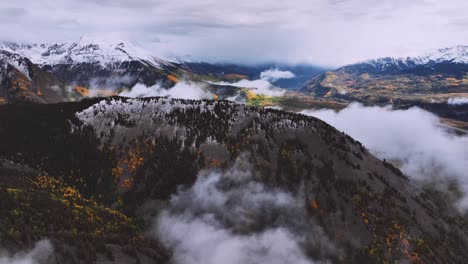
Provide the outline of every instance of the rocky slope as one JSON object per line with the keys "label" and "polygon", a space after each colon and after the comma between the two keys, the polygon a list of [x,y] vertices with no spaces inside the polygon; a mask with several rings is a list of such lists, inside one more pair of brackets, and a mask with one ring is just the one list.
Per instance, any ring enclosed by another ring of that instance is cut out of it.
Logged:
{"label": "rocky slope", "polygon": [[[89,88],[114,89],[133,86],[137,82],[151,86],[158,82],[170,82],[171,80],[166,78],[165,70],[176,68],[171,63],[152,56],[146,51],[132,44],[123,42],[117,43],[108,43],[98,40],[82,38],[75,42],[51,44],[27,44],[11,43],[5,42],[0,45],[0,49],[26,57],[43,69],[57,77],[59,79],[68,83]],[[111,78],[113,79],[112,83],[108,83]]]}
{"label": "rocky slope", "polygon": [[[47,263],[113,263],[123,259],[143,263],[164,263],[178,258],[179,248],[159,232],[147,232],[153,229],[156,217],[167,214],[177,218],[188,213],[197,219],[201,215],[211,215],[209,223],[215,222],[231,235],[262,237],[264,231],[276,227],[297,238],[295,250],[308,262],[325,261],[340,263],[381,263],[405,261],[411,263],[463,263],[468,257],[465,250],[468,245],[466,223],[454,213],[450,214],[393,166],[372,156],[361,144],[318,119],[276,110],[249,107],[224,101],[171,100],[164,98],[133,99],[114,97],[105,99],[84,100],[80,102],[49,105],[30,104],[0,106],[1,203],[0,240],[2,246],[12,251],[31,246],[34,242],[45,238],[51,241],[55,249]],[[204,186],[205,175],[213,172],[223,177],[209,190],[212,194],[223,193],[227,200],[220,200],[213,195],[197,204],[198,187]],[[266,195],[253,197],[255,204],[237,195],[241,186]],[[247,177],[238,171],[249,171]],[[191,240],[188,232],[184,240]],[[193,205],[183,210],[186,203]]]}
{"label": "rocky slope", "polygon": [[10,102],[18,102],[29,101],[41,103],[54,103],[81,98],[80,94],[76,93],[67,84],[41,68],[37,65],[31,62],[28,58],[12,53],[5,51],[0,51],[0,104]]}

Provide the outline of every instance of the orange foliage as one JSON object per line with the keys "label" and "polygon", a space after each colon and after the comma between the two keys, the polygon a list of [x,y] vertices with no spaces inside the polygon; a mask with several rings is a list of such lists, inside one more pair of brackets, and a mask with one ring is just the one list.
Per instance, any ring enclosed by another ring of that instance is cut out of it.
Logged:
{"label": "orange foliage", "polygon": [[215,159],[210,161],[210,165],[214,167],[220,167],[222,165],[222,161],[221,160],[217,160]]}
{"label": "orange foliage", "polygon": [[116,167],[112,169],[112,174],[113,176],[116,180],[120,180],[120,178],[123,172],[123,169],[120,167]]}
{"label": "orange foliage", "polygon": [[312,200],[310,203],[311,208],[316,209],[320,208],[319,207],[316,201],[317,200]]}
{"label": "orange foliage", "polygon": [[144,161],[143,157],[141,157],[139,151],[137,150],[130,150],[128,154],[128,159],[126,160],[126,164],[129,166],[131,171],[134,172],[142,165]]}
{"label": "orange foliage", "polygon": [[22,90],[28,91],[28,87],[31,86],[32,83],[28,80],[24,78],[20,78],[19,80],[13,80],[12,83],[13,86],[18,88]]}
{"label": "orange foliage", "polygon": [[90,93],[89,94],[89,89],[85,87],[77,86],[76,86],[72,89],[75,91],[79,93],[83,96],[88,97]]}
{"label": "orange foliage", "polygon": [[134,182],[132,178],[130,178],[123,180],[120,184],[120,188],[123,189],[129,189],[134,186],[133,185]]}
{"label": "orange foliage", "polygon": [[95,89],[91,90],[85,87],[80,86],[76,86],[72,89],[76,92],[80,94],[85,97],[90,97],[92,92],[97,96],[103,96],[105,97],[110,96],[114,96],[118,94],[114,92],[106,90],[99,89]]}
{"label": "orange foliage", "polygon": [[167,75],[167,78],[172,81],[175,82],[179,82],[179,79],[173,75]]}

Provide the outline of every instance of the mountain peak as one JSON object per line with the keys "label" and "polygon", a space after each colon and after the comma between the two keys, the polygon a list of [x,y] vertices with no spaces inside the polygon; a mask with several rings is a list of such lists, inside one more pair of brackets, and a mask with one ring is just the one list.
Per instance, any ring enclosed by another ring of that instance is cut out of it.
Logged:
{"label": "mountain peak", "polygon": [[421,56],[415,58],[415,60],[422,64],[433,62],[452,61],[450,62],[468,64],[468,46],[464,45],[459,45],[457,46],[439,49],[429,52]]}
{"label": "mountain peak", "polygon": [[130,43],[120,41],[116,43],[112,43],[97,39],[85,37],[81,37],[78,41],[61,43],[47,44],[18,43],[12,42],[0,42],[0,50],[4,50],[30,58],[35,63],[43,65],[69,64],[80,63],[88,63],[99,64],[104,67],[110,64],[114,64],[131,61],[139,61],[150,64],[156,67],[160,65],[161,60],[157,59],[144,49]]}

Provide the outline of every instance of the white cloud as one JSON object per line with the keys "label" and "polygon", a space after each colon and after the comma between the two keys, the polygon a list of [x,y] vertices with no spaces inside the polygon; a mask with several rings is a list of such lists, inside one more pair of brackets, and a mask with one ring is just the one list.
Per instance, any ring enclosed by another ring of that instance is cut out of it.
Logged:
{"label": "white cloud", "polygon": [[277,80],[284,79],[290,79],[296,77],[295,74],[289,71],[282,71],[278,69],[268,69],[270,70],[263,71],[260,75],[260,79],[266,80],[272,82],[279,81]]}
{"label": "white cloud", "polygon": [[171,98],[192,99],[213,99],[213,95],[206,90],[202,85],[194,83],[190,83],[182,81],[177,83],[173,88],[167,89],[162,87],[158,84],[152,87],[148,87],[142,84],[137,84],[130,90],[124,91],[119,94],[120,96],[133,97],[143,97],[162,96],[166,96]]}
{"label": "white cloud", "polygon": [[52,253],[53,249],[52,244],[47,240],[41,240],[35,244],[34,248],[29,251],[25,252],[21,252],[14,254],[9,254],[5,252],[0,251],[0,264],[33,264],[44,263],[47,259]]}
{"label": "white cloud", "polygon": [[247,88],[252,89],[254,93],[261,95],[263,95],[275,97],[279,97],[284,95],[285,94],[285,90],[275,87],[267,80],[265,79],[250,80],[244,79],[237,82],[232,83],[230,82],[211,82],[209,83],[220,85],[226,85],[243,88]]}
{"label": "white cloud", "polygon": [[237,163],[233,168],[223,172],[202,172],[198,177],[194,186],[173,196],[168,207],[159,215],[155,224],[155,231],[158,238],[174,252],[173,259],[176,264],[193,264],[200,263],[213,264],[222,263],[231,264],[244,263],[248,264],[261,263],[283,264],[290,263],[310,263],[314,261],[304,254],[305,245],[319,250],[325,259],[316,260],[326,262],[327,258],[341,252],[332,244],[318,224],[313,223],[311,219],[305,215],[304,204],[304,198],[294,196],[282,190],[269,188],[263,184],[252,174],[251,169],[245,160]]}
{"label": "white cloud", "polygon": [[[338,113],[332,110],[304,111],[302,113],[320,118],[338,129],[345,132],[354,138],[362,142],[373,153],[380,158],[401,162],[401,169],[415,180],[434,182],[442,186],[450,183],[449,179],[456,179],[464,192],[468,192],[468,137],[450,134],[438,125],[439,121],[437,117],[430,113],[418,108],[412,108],[408,110],[399,110],[393,111],[389,108],[373,107],[364,107],[358,104],[353,104]],[[468,197],[466,195],[460,204],[463,208],[468,206]]]}
{"label": "white cloud", "polygon": [[449,98],[448,102],[446,102],[450,105],[461,105],[468,104],[468,97],[461,97],[457,98]]}
{"label": "white cloud", "polygon": [[330,65],[339,65],[376,57],[405,55],[430,49],[468,43],[466,28],[468,21],[468,2],[464,0],[313,0],[294,0],[281,2],[270,0],[239,0],[234,2],[229,0],[200,0],[196,1],[178,0],[167,1],[157,0],[80,1],[74,0],[46,0],[40,1],[25,0],[21,1],[1,1],[0,6],[0,38],[36,41],[54,41],[75,40],[83,35],[107,39],[128,40],[142,44],[156,55],[162,56],[169,53],[183,55],[190,54],[194,59],[255,63],[262,61],[306,62]]}
{"label": "white cloud", "polygon": [[237,82],[233,83],[223,83],[223,84],[237,87],[252,88],[253,88],[255,93],[260,95],[264,95],[276,97],[283,96],[285,92],[284,90],[274,87],[271,83],[267,81],[262,79],[257,79],[259,80],[241,80]]}

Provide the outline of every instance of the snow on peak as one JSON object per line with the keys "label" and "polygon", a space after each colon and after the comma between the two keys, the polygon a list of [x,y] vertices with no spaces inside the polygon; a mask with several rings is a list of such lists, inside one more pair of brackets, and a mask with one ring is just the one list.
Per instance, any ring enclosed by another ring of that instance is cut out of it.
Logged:
{"label": "snow on peak", "polygon": [[446,61],[450,61],[456,63],[468,64],[468,46],[458,45],[458,46],[447,48],[440,49],[433,51],[429,52],[422,56],[416,57],[413,59],[419,64],[425,64],[433,62],[436,63]]}
{"label": "snow on peak", "polygon": [[21,72],[26,76],[24,77],[30,78],[29,70],[29,66],[27,64],[27,60],[23,57],[20,55],[8,52],[2,51],[0,51],[0,77],[4,75],[8,65],[12,66]]}
{"label": "snow on peak", "polygon": [[99,40],[82,37],[78,41],[56,44],[23,44],[8,42],[0,43],[0,49],[19,54],[30,59],[33,63],[44,65],[68,64],[81,63],[97,63],[104,67],[110,64],[115,64],[130,61],[139,61],[157,67],[161,65],[162,61],[154,57],[147,51],[141,48],[127,42],[109,43]]}
{"label": "snow on peak", "polygon": [[434,63],[449,62],[463,64],[468,64],[468,46],[459,45],[453,47],[440,49],[428,52],[422,55],[413,57],[403,57],[397,58],[389,57],[370,60],[365,61],[361,62],[373,65],[377,68],[383,70],[387,68],[395,66],[404,67],[411,67],[428,64]]}

